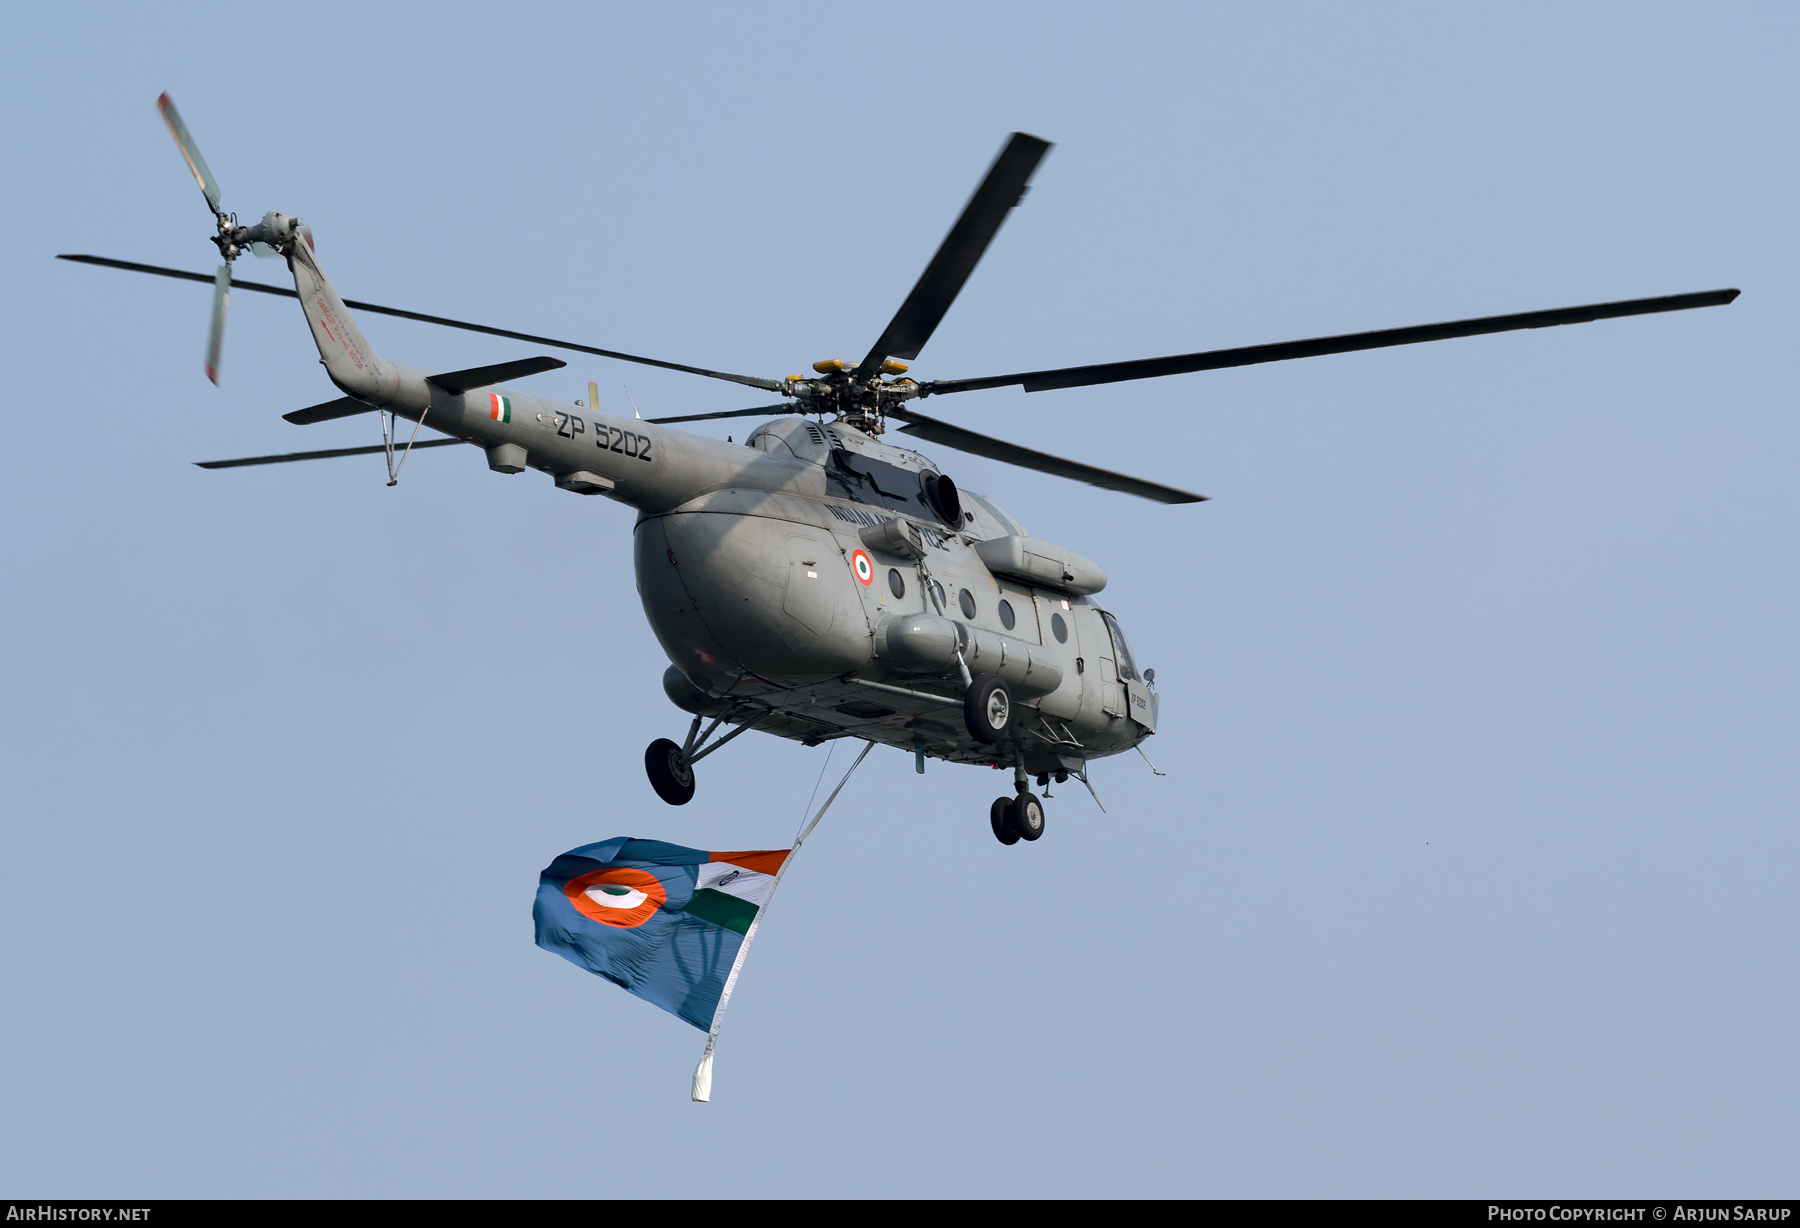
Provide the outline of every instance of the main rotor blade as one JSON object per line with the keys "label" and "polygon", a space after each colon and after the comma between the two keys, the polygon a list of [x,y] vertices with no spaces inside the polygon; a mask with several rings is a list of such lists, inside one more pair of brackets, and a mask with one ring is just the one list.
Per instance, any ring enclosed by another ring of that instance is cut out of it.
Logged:
{"label": "main rotor blade", "polygon": [[1148,378],[1479,335],[1729,304],[1741,293],[1736,288],[1588,305],[1164,357],[980,378],[929,382],[921,386],[925,395],[955,393],[1021,384],[1030,392]]}
{"label": "main rotor blade", "polygon": [[796,407],[784,403],[775,405],[738,410],[648,419],[644,420],[653,424],[669,424],[714,419],[755,416],[778,412],[793,413]]}
{"label": "main rotor blade", "polygon": [[229,262],[220,265],[215,275],[205,368],[208,378],[217,386],[219,382],[219,368],[222,350],[222,341],[231,280]]}
{"label": "main rotor blade", "polygon": [[[775,392],[781,392],[784,386],[778,381],[689,366],[555,339],[346,299],[345,305],[354,310],[385,315],[522,341],[723,380]],[[89,255],[63,254],[57,258],[81,263],[192,281],[211,281],[210,277],[186,271]],[[234,285],[240,289],[292,298],[298,297],[293,289],[253,282],[237,281]]]}
{"label": "main rotor blade", "polygon": [[[382,453],[388,450],[388,444],[348,448],[311,451],[193,463],[204,469],[220,469]],[[437,438],[414,442],[411,446],[413,450],[462,444],[464,440],[452,438]],[[395,445],[395,451],[404,450],[404,445]]]}
{"label": "main rotor blade", "polygon": [[912,290],[856,372],[861,378],[873,374],[887,356],[915,359],[952,304],[1011,209],[1023,199],[1031,175],[1052,144],[1027,134],[1014,132]]}
{"label": "main rotor blade", "polygon": [[216,215],[220,212],[220,189],[197,146],[168,94],[164,92],[158,98],[156,106],[203,193],[212,212]]}
{"label": "main rotor blade", "polygon": [[1107,489],[1169,504],[1184,504],[1205,501],[1207,497],[1047,454],[962,428],[924,415],[906,407],[890,407],[885,411],[888,416],[908,422],[901,431],[950,448]]}

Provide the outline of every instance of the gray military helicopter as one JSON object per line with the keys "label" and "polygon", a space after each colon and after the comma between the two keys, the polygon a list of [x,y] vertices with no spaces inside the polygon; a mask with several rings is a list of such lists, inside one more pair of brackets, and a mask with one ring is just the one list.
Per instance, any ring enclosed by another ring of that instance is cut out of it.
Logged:
{"label": "gray military helicopter", "polygon": [[[375,412],[382,422],[383,444],[199,463],[208,470],[384,452],[391,486],[411,449],[464,443],[482,447],[494,473],[544,472],[562,491],[607,497],[636,509],[634,568],[644,611],[670,663],[662,681],[669,700],[693,718],[684,740],[656,739],[644,756],[650,784],[664,801],[679,806],[694,797],[696,763],[752,728],[813,745],[841,737],[868,739],[934,759],[1012,769],[1015,793],[991,804],[991,831],[1005,844],[1038,839],[1046,827],[1042,802],[1029,788],[1075,777],[1088,787],[1088,763],[1137,748],[1159,724],[1154,670],[1140,669],[1117,618],[1094,600],[1108,580],[1096,562],[1034,537],[993,499],[964,489],[927,456],[882,438],[889,428],[941,446],[1168,504],[1197,503],[1203,496],[1026,448],[922,414],[915,405],[927,397],[1011,386],[1034,392],[1731,303],[1736,289],[1589,305],[1224,350],[977,378],[918,382],[907,374],[1051,146],[1035,136],[1013,133],[900,309],[860,362],[816,361],[811,374],[772,379],[723,372],[340,298],[318,263],[310,231],[300,219],[272,211],[247,228],[223,210],[216,181],[166,93],[156,104],[212,210],[222,262],[214,276],[87,255],[59,258],[215,285],[205,371],[217,383],[232,262],[245,250],[286,259],[295,288],[236,282],[239,289],[298,298],[329,378],[345,396],[284,415],[299,426]],[[599,412],[592,399],[573,408],[500,385],[567,364],[548,355],[436,374],[377,356],[351,310],[421,321],[732,382],[786,398],[759,408],[642,420]],[[672,423],[781,413],[736,445],[670,428]],[[417,440],[424,425],[446,437]],[[399,419],[415,424],[403,443]]]}

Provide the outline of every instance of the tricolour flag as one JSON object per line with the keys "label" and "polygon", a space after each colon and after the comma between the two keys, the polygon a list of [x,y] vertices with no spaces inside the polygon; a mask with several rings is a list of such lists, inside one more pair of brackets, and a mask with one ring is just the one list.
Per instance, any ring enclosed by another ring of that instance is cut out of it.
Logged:
{"label": "tricolour flag", "polygon": [[502,395],[496,393],[490,395],[490,419],[504,423],[510,423],[512,411],[510,399]]}
{"label": "tricolour flag", "polygon": [[772,894],[779,871],[791,850],[708,852],[651,840],[619,838],[579,847],[559,857],[542,872],[534,912],[537,944],[669,1011],[702,1030],[710,1030],[747,935]]}

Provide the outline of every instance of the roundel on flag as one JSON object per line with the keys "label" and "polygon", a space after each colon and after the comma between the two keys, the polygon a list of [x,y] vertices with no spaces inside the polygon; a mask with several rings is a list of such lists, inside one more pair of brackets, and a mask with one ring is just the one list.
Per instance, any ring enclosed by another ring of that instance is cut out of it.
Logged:
{"label": "roundel on flag", "polygon": [[855,549],[851,555],[852,566],[859,583],[866,587],[872,584],[874,577],[874,567],[869,555],[860,549]]}
{"label": "roundel on flag", "polygon": [[646,923],[667,900],[666,888],[654,875],[642,869],[626,867],[614,867],[594,871],[571,878],[564,884],[563,891],[577,912],[593,921],[620,928],[635,928]]}

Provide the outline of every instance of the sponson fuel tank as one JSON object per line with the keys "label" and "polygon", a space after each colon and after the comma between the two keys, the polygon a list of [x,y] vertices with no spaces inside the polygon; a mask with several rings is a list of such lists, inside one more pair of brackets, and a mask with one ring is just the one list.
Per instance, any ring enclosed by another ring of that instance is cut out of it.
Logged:
{"label": "sponson fuel tank", "polygon": [[1005,680],[1016,694],[1023,696],[1047,695],[1060,687],[1063,676],[1062,668],[1046,648],[929,613],[890,615],[882,619],[875,630],[876,660],[895,672],[955,674],[958,649],[972,674],[993,673]]}

